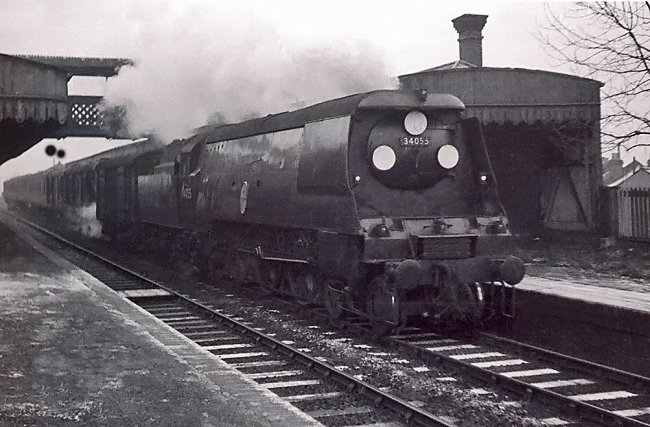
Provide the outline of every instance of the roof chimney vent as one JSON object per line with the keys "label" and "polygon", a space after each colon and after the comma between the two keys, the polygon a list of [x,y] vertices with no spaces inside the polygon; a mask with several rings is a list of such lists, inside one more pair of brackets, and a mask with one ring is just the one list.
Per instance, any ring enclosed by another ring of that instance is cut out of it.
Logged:
{"label": "roof chimney vent", "polygon": [[481,15],[465,14],[452,20],[453,25],[459,35],[459,60],[481,67],[482,65],[482,31],[487,19],[488,15]]}

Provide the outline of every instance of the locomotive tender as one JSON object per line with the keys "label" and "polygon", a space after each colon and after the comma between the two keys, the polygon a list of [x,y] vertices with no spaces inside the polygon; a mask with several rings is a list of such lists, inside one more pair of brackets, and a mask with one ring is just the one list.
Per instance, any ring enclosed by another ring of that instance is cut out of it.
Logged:
{"label": "locomotive tender", "polygon": [[[191,236],[200,246],[199,266],[212,276],[223,274],[291,292],[299,301],[325,304],[332,319],[353,312],[391,329],[413,317],[424,317],[434,321],[479,321],[494,314],[514,314],[514,287],[524,276],[524,263],[516,257],[498,259],[482,256],[480,249],[509,234],[507,218],[496,191],[496,183],[477,119],[462,119],[463,104],[458,98],[447,94],[428,94],[424,91],[375,91],[332,100],[298,110],[218,127],[205,127],[196,136],[139,154],[120,155],[118,150],[111,157],[95,162],[97,215],[106,232],[145,227],[161,229],[182,239]],[[20,185],[10,182],[5,187],[5,199],[10,199]],[[55,185],[43,186],[46,192]]]}

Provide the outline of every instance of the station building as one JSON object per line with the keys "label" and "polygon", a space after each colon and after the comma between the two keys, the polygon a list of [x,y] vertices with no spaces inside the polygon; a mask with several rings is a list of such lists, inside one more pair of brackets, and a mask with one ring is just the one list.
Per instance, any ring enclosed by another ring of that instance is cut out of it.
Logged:
{"label": "station building", "polygon": [[595,80],[560,73],[519,68],[484,67],[482,57],[482,31],[488,16],[467,14],[451,20],[459,36],[459,60],[421,71],[399,76],[401,88],[417,90],[425,89],[431,93],[450,93],[458,97],[465,103],[467,117],[477,117],[482,124],[489,155],[496,175],[498,190],[514,231],[525,234],[538,232],[543,229],[595,231],[599,223],[599,192],[602,185],[602,174],[600,128],[600,89],[603,84]]}

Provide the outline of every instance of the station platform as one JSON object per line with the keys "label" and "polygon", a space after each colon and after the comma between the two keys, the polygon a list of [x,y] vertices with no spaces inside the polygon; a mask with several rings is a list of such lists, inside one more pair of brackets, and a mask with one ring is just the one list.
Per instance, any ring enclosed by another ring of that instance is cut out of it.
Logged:
{"label": "station platform", "polygon": [[546,348],[631,372],[650,377],[650,365],[646,356],[650,353],[650,282],[607,275],[563,267],[531,267],[523,281],[516,286],[517,294],[516,315],[511,333],[513,338]]}
{"label": "station platform", "polygon": [[242,375],[144,311],[121,297],[103,284],[32,240],[25,236],[19,243],[19,256],[0,261],[0,426],[57,426],[80,425],[109,426],[125,425],[190,426],[312,426],[321,424]]}
{"label": "station platform", "polygon": [[650,313],[650,282],[641,280],[611,276],[562,267],[529,268],[528,274],[516,288],[519,290],[559,296],[564,298],[605,305],[617,308]]}

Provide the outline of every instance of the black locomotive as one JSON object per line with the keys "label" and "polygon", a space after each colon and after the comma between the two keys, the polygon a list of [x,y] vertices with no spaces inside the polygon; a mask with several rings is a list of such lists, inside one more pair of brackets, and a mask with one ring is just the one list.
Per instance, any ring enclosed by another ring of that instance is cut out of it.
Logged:
{"label": "black locomotive", "polygon": [[13,203],[25,198],[25,188],[32,187],[30,198],[48,207],[82,206],[96,201],[96,217],[103,225],[105,234],[122,233],[126,230],[158,229],[171,236],[191,237],[197,248],[199,266],[210,276],[224,274],[292,293],[299,301],[324,304],[333,319],[355,312],[389,328],[406,322],[411,316],[435,321],[478,321],[494,315],[513,314],[514,287],[524,276],[524,263],[516,257],[498,259],[482,256],[482,249],[509,235],[508,221],[496,190],[496,184],[477,119],[461,119],[464,103],[450,94],[428,94],[424,91],[377,91],[340,98],[293,111],[218,127],[206,127],[189,139],[175,141],[163,148],[154,144],[127,153],[119,149],[54,170],[12,180],[5,184],[5,199]]}

